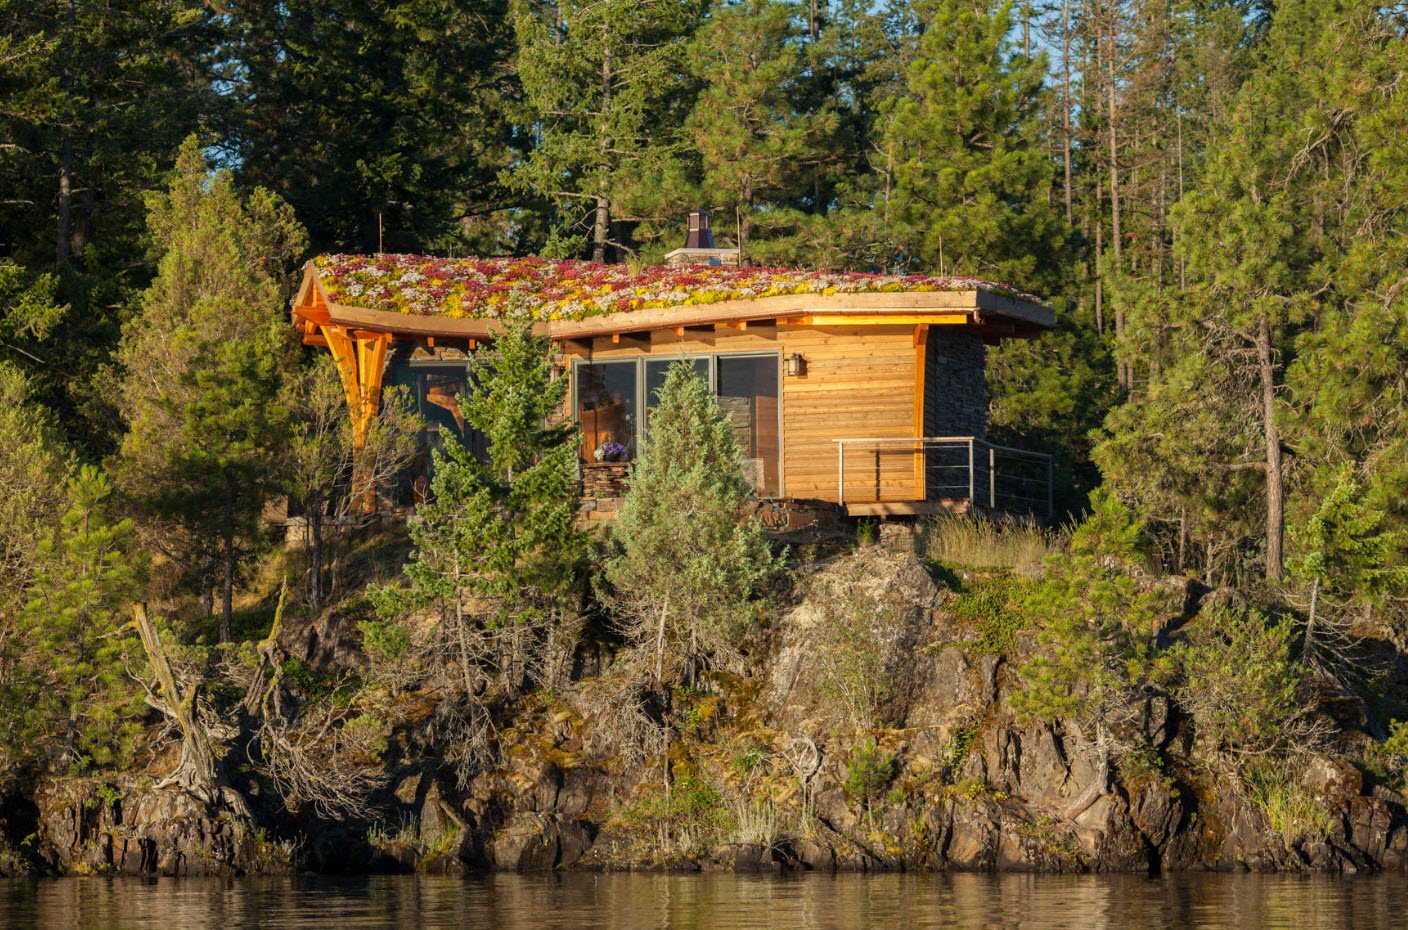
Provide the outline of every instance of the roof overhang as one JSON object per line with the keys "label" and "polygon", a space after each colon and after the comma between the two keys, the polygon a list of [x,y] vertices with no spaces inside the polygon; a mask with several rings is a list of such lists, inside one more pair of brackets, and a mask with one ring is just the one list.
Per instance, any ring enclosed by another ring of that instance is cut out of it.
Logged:
{"label": "roof overhang", "polygon": [[[1055,326],[1055,311],[1042,305],[983,290],[889,292],[823,295],[786,295],[618,312],[576,320],[552,320],[535,324],[536,330],[556,340],[579,339],[733,323],[772,323],[815,326],[886,325],[951,325],[975,328],[991,339],[1031,338]],[[311,261],[292,304],[294,322],[300,325],[308,341],[317,341],[317,327],[329,325],[405,338],[492,339],[500,325],[497,320],[414,315],[339,304],[329,298]]]}

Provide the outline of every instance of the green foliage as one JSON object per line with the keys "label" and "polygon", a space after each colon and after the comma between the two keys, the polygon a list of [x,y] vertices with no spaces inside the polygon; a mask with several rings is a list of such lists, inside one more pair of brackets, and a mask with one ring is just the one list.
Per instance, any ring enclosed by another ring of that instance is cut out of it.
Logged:
{"label": "green foliage", "polygon": [[[548,660],[560,661],[570,645],[551,652],[546,647],[574,630],[580,569],[587,542],[576,527],[577,497],[574,470],[577,436],[573,426],[552,420],[565,398],[566,380],[554,377],[550,346],[545,338],[534,336],[528,320],[518,318],[499,333],[491,353],[472,362],[470,393],[463,403],[467,424],[489,440],[489,461],[481,462],[451,437],[436,451],[430,501],[422,505],[410,530],[414,551],[405,568],[408,587],[382,586],[369,589],[382,622],[402,622],[412,610],[430,608],[436,613],[455,655],[464,692],[473,692],[481,675],[493,671],[512,692],[529,680],[550,681],[561,671]],[[390,629],[372,626],[373,643],[393,657],[405,650],[407,641]]]}
{"label": "green foliage", "polygon": [[1329,838],[1334,828],[1334,820],[1323,799],[1299,783],[1296,768],[1283,762],[1272,761],[1255,763],[1245,778],[1249,799],[1259,809],[1268,828],[1281,834],[1287,844],[1300,840],[1323,841]]}
{"label": "green foliage", "polygon": [[[701,19],[706,5],[698,0],[646,7],[628,0],[595,0],[589,3],[565,2],[548,9],[524,2],[515,4],[513,22],[518,43],[517,72],[536,139],[530,155],[513,166],[508,179],[521,192],[536,194],[554,207],[555,252],[589,237],[593,260],[607,261],[607,247],[618,243],[610,234],[609,221],[626,215],[651,216],[660,193],[679,172],[678,160],[684,143],[682,120],[695,82],[686,76],[687,41]],[[679,206],[668,212],[678,222]]]}
{"label": "green foliage", "polygon": [[884,105],[884,129],[880,144],[894,164],[894,203],[909,242],[907,260],[927,269],[1039,284],[1034,280],[1066,235],[1046,195],[1051,183],[1051,162],[1039,139],[1044,60],[1026,58],[1010,46],[1012,4],[973,3],[969,0],[943,0],[930,7],[914,61],[910,64],[903,93]]}
{"label": "green foliage", "polygon": [[1012,605],[1021,598],[1022,587],[1018,579],[1011,576],[995,576],[964,582],[951,604],[954,613],[978,632],[977,652],[998,655],[1010,655],[1015,650],[1017,633],[1024,627],[1024,617]]}
{"label": "green foliage", "polygon": [[[774,0],[744,0],[716,5],[691,45],[688,56],[690,72],[702,84],[686,127],[701,163],[700,186],[722,218],[733,213],[744,263],[753,255],[749,248],[755,223],[778,227],[790,219],[787,211],[757,209],[780,200],[796,200],[815,175],[830,136],[838,130],[838,117],[826,107],[812,108],[803,88],[809,63],[804,47],[797,41],[796,7]],[[813,171],[798,170],[809,163]],[[674,234],[675,224],[665,227]]]}
{"label": "green foliage", "polygon": [[1291,618],[1269,618],[1255,611],[1227,611],[1200,616],[1196,626],[1174,652],[1182,681],[1176,692],[1180,705],[1191,714],[1200,734],[1222,751],[1255,756],[1314,748],[1318,733],[1307,671],[1292,660],[1291,649],[1296,633]]}
{"label": "green foliage", "polygon": [[1385,597],[1401,597],[1408,584],[1408,566],[1403,565],[1404,541],[1401,535],[1388,527],[1388,512],[1365,499],[1364,488],[1353,477],[1348,466],[1339,471],[1329,492],[1321,499],[1319,509],[1292,535],[1300,553],[1289,565],[1292,574],[1316,585],[1318,595],[1332,602],[1359,599],[1372,604],[1381,603]]}
{"label": "green foliage", "polygon": [[1100,490],[1092,497],[1093,513],[1073,534],[1070,555],[1051,558],[1042,582],[1032,587],[1024,603],[1024,612],[1045,622],[1039,640],[1043,649],[1019,670],[1026,689],[1014,696],[1014,704],[1023,718],[1047,720],[1067,718],[1103,726],[1107,713],[1132,691],[1168,675],[1167,661],[1155,652],[1155,637],[1160,619],[1156,596],[1141,589],[1131,570],[1141,563],[1145,548],[1142,517],[1129,511],[1111,492]]}
{"label": "green foliage", "polygon": [[872,805],[883,793],[895,776],[897,767],[892,755],[882,752],[873,738],[867,738],[859,744],[851,748],[846,766],[843,788],[849,798],[863,806],[868,818],[873,818]]}
{"label": "green foliage", "polygon": [[781,568],[781,557],[774,557],[761,527],[744,509],[752,490],[742,472],[732,425],[693,366],[683,361],[670,367],[651,416],[649,441],[631,471],[629,488],[614,528],[604,568],[602,594],[631,642],[653,654],[656,682],[664,681],[666,652],[680,660],[689,681],[704,662],[729,662],[736,654],[745,628],[765,606],[764,588]]}
{"label": "green foliage", "polygon": [[17,617],[16,637],[6,645],[14,670],[4,694],[12,726],[5,735],[10,759],[30,757],[42,763],[53,759],[78,769],[119,767],[131,759],[141,727],[144,705],[126,666],[138,660],[127,654],[128,641],[116,634],[126,621],[124,613],[141,580],[141,559],[133,553],[135,529],[131,520],[110,518],[113,490],[106,475],[86,465],[68,485],[69,508],[56,531],[39,542],[39,567],[28,590],[28,602]]}
{"label": "green foliage", "polygon": [[199,590],[221,590],[221,640],[230,639],[235,581],[255,550],[258,517],[265,494],[276,487],[278,459],[288,415],[280,399],[281,382],[293,364],[291,333],[279,310],[284,291],[279,279],[307,240],[288,208],[262,190],[242,197],[226,172],[209,176],[195,136],[184,142],[169,188],[148,198],[153,253],[160,258],[156,280],[143,296],[142,312],[123,328],[121,406],[128,425],[117,466],[118,483],[170,532],[169,549]]}

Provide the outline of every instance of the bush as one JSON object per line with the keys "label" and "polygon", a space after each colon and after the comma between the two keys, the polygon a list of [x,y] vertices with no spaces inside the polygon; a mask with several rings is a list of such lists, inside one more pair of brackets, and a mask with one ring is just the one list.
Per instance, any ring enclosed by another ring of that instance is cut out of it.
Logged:
{"label": "bush", "polygon": [[1290,619],[1271,619],[1255,611],[1223,611],[1204,616],[1175,653],[1182,681],[1176,695],[1181,706],[1191,715],[1200,732],[1224,750],[1240,754],[1297,751],[1313,748],[1321,735],[1310,690],[1310,682],[1303,668],[1291,661],[1290,650],[1294,632]]}

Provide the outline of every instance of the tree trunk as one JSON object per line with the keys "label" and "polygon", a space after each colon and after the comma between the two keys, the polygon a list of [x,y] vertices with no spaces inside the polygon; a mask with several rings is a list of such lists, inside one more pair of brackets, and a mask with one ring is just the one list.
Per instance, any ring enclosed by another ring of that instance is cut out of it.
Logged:
{"label": "tree trunk", "polygon": [[464,618],[461,585],[461,568],[457,565],[454,572],[455,584],[454,596],[455,600],[455,623],[462,675],[462,680],[467,697],[473,697],[474,693],[470,665],[470,656]]}
{"label": "tree trunk", "polygon": [[56,266],[61,269],[71,261],[70,249],[72,222],[72,202],[73,144],[71,135],[66,133],[61,147],[58,182],[58,203],[56,249]]}
{"label": "tree trunk", "polygon": [[182,733],[181,762],[163,784],[177,784],[207,801],[213,801],[219,794],[219,780],[209,736],[197,716],[197,687],[183,695],[178,686],[158,634],[147,613],[145,604],[133,604],[135,622],[152,671],[157,680],[161,706],[156,708],[175,720]]}
{"label": "tree trunk", "polygon": [[1091,807],[1107,790],[1109,777],[1109,753],[1107,729],[1102,715],[1097,724],[1096,745],[1097,756],[1096,771],[1091,781],[1084,791],[1074,799],[1064,812],[1065,819],[1073,821]]}
{"label": "tree trunk", "polygon": [[1284,577],[1283,556],[1284,521],[1284,485],[1279,433],[1276,418],[1275,368],[1269,319],[1263,314],[1258,321],[1256,344],[1259,365],[1265,446],[1266,469],[1267,539],[1266,569],[1268,580],[1279,581]]}
{"label": "tree trunk", "polygon": [[1062,29],[1063,39],[1062,62],[1064,76],[1062,90],[1063,144],[1064,198],[1065,213],[1068,226],[1073,224],[1072,179],[1072,132],[1071,113],[1072,103],[1070,91],[1070,48],[1071,44],[1069,14],[1069,0],[1063,0],[1062,13]]}
{"label": "tree trunk", "polygon": [[[1097,176],[1096,191],[1096,204],[1094,221],[1095,229],[1095,249],[1098,263],[1104,256],[1103,227],[1103,218],[1100,214],[1103,204],[1103,183]],[[1094,301],[1097,332],[1103,336],[1104,330],[1103,297],[1103,275],[1097,270],[1094,285]]]}
{"label": "tree trunk", "polygon": [[664,659],[666,626],[669,610],[669,604],[668,600],[660,607],[657,631],[656,656],[656,668],[655,675],[657,686],[663,685],[663,665]]}
{"label": "tree trunk", "polygon": [[[1121,210],[1118,165],[1118,145],[1116,101],[1117,86],[1116,82],[1115,59],[1117,51],[1116,18],[1112,10],[1109,34],[1110,45],[1107,60],[1109,78],[1108,97],[1109,146],[1112,220],[1112,240],[1114,263],[1114,272],[1117,276],[1123,272]],[[1124,395],[1131,389],[1131,367],[1121,354],[1117,359],[1117,376],[1119,388]],[[1115,333],[1117,346],[1122,353],[1124,338],[1125,312],[1121,301],[1115,309]]]}
{"label": "tree trunk", "polygon": [[606,261],[606,248],[608,239],[611,204],[606,176],[611,140],[607,132],[607,117],[610,111],[612,96],[612,79],[611,32],[610,26],[604,24],[601,79],[602,101],[601,105],[602,121],[599,148],[598,174],[595,217],[593,231],[592,261],[600,263]]}
{"label": "tree trunk", "polygon": [[323,600],[323,583],[322,576],[323,554],[323,503],[319,498],[311,506],[305,507],[306,528],[309,534],[310,574],[310,594],[314,611],[319,609]]}

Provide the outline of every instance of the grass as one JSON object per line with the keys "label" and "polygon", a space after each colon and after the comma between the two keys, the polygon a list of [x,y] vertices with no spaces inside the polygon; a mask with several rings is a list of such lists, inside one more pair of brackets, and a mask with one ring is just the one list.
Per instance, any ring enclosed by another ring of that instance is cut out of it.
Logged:
{"label": "grass", "polygon": [[1060,531],[1023,524],[1005,524],[995,521],[962,516],[940,515],[931,520],[927,526],[925,554],[930,560],[979,569],[1005,569],[1028,563],[1038,563],[1065,548],[1065,537]]}
{"label": "grass", "polygon": [[1288,844],[1302,838],[1326,839],[1331,831],[1331,816],[1314,793],[1302,786],[1287,765],[1267,764],[1254,769],[1245,777],[1249,800],[1259,809],[1268,828],[1279,833]]}

